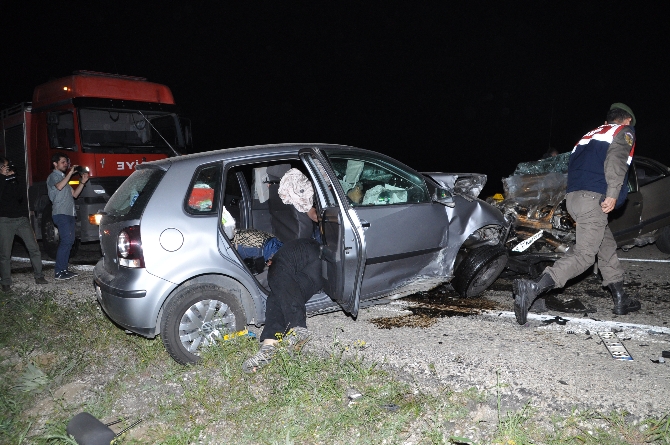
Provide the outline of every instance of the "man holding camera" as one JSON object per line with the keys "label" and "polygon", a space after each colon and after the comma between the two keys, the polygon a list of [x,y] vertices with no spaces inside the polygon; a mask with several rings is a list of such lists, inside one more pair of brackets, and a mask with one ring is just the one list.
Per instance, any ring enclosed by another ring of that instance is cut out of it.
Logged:
{"label": "man holding camera", "polygon": [[48,284],[43,275],[42,268],[41,255],[28,216],[28,209],[25,189],[22,188],[17,180],[13,167],[7,158],[0,156],[0,269],[2,292],[9,292],[11,288],[11,253],[15,234],[22,238],[28,251],[34,272],[35,282],[39,284]]}
{"label": "man holding camera", "polygon": [[[52,156],[53,171],[47,179],[48,194],[52,204],[52,218],[59,231],[59,244],[56,256],[55,275],[55,280],[65,280],[73,278],[77,275],[68,269],[68,262],[71,248],[75,239],[75,208],[74,199],[79,196],[89,178],[88,172],[79,170],[77,165],[71,166],[68,155],[57,153]],[[73,189],[69,184],[72,175],[81,171],[81,179],[77,187]]]}

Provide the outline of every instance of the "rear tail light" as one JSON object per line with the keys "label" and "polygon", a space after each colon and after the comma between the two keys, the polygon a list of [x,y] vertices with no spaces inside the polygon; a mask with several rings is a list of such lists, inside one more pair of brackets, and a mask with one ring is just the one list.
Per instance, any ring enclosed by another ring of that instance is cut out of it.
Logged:
{"label": "rear tail light", "polygon": [[140,234],[140,226],[138,225],[127,227],[120,232],[117,239],[117,253],[120,267],[121,266],[132,268],[141,268],[145,267],[144,262],[142,246]]}

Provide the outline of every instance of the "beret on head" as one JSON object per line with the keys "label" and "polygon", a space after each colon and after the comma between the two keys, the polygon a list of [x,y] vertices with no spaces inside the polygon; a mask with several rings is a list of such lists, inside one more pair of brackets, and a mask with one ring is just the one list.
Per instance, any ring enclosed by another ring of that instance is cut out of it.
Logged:
{"label": "beret on head", "polygon": [[623,103],[613,103],[610,108],[610,110],[617,108],[623,110],[628,113],[632,118],[631,123],[632,127],[636,125],[636,119],[632,109],[625,104]]}

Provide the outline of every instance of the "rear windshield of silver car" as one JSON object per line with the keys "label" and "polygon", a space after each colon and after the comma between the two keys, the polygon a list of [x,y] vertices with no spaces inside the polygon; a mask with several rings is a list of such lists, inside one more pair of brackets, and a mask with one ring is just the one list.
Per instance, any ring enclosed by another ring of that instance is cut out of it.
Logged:
{"label": "rear windshield of silver car", "polygon": [[144,169],[134,171],[122,184],[112,196],[104,208],[106,214],[117,219],[139,219],[151,196],[165,173],[163,170],[154,168],[144,168]]}

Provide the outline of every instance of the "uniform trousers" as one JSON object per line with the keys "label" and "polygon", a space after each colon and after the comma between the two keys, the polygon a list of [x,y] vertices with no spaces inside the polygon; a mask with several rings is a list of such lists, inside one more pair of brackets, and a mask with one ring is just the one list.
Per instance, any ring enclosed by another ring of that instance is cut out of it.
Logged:
{"label": "uniform trousers", "polygon": [[260,341],[267,339],[276,339],[276,334],[284,334],[290,329],[296,327],[306,327],[306,302],[323,287],[319,243],[312,239],[297,239],[284,244],[273,257],[268,273],[268,281],[270,292],[266,304],[266,310],[265,325],[260,337]]}
{"label": "uniform trousers", "polygon": [[568,280],[581,274],[594,264],[596,255],[598,259],[598,266],[603,278],[603,286],[623,281],[624,272],[616,254],[617,246],[608,224],[608,214],[603,212],[600,203],[604,196],[599,193],[581,190],[568,193],[566,197],[566,208],[576,223],[576,244],[564,257],[555,262],[553,266],[546,268],[544,272],[549,274],[555,283],[555,287],[559,288],[564,287]]}

